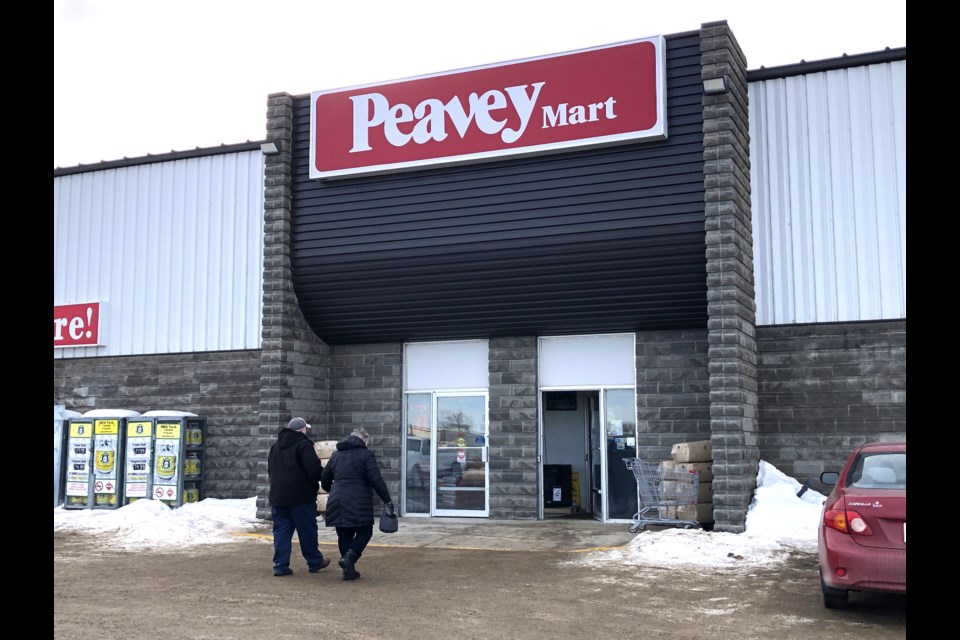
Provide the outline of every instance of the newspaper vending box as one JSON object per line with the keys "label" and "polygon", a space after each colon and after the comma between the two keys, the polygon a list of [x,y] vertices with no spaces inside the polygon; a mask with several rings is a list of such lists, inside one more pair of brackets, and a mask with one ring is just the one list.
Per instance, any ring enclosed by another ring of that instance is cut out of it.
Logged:
{"label": "newspaper vending box", "polygon": [[79,418],[72,418],[64,432],[66,439],[65,454],[64,507],[72,509],[115,509],[121,506],[123,478],[119,472],[124,460],[124,431],[128,417],[120,414],[139,415],[135,412],[120,412],[115,415],[106,411],[98,411],[92,416],[90,412]]}
{"label": "newspaper vending box", "polygon": [[65,461],[63,477],[64,481],[63,495],[64,499],[64,509],[86,509],[92,507],[92,475],[90,471],[92,462],[93,440],[93,418],[74,418],[67,421],[67,425],[63,432],[66,442],[64,449]]}
{"label": "newspaper vending box", "polygon": [[182,416],[178,417],[155,417],[153,443],[153,456],[150,491],[153,499],[161,500],[172,507],[178,507],[186,503],[197,502],[205,497],[204,480],[206,429],[207,423],[206,418],[195,416]]}
{"label": "newspaper vending box", "polygon": [[126,427],[125,473],[124,480],[124,495],[123,504],[127,505],[141,498],[151,498],[151,471],[153,459],[153,446],[154,418],[140,417],[128,420]]}

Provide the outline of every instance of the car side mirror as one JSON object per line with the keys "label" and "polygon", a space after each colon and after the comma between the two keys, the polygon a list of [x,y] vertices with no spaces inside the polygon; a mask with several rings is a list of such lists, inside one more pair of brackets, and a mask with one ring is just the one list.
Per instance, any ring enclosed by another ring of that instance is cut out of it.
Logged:
{"label": "car side mirror", "polygon": [[837,482],[839,477],[839,473],[831,471],[829,472],[823,472],[820,476],[820,482],[825,485],[830,486],[834,486]]}

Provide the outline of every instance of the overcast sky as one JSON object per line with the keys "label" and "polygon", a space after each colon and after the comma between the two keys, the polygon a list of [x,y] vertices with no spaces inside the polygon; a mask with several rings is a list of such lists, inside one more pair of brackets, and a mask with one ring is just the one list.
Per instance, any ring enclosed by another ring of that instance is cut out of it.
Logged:
{"label": "overcast sky", "polygon": [[[600,565],[609,563],[631,565],[727,567],[752,567],[781,563],[793,552],[815,554],[817,549],[817,531],[824,495],[811,489],[796,497],[802,484],[761,460],[755,495],[747,515],[745,532],[740,534],[671,528],[660,531],[641,531],[629,544],[617,549],[596,551],[570,561],[579,564]],[[62,505],[54,508],[54,531],[76,531],[92,534],[103,547],[134,551],[169,550],[198,545],[227,544],[252,537],[272,542],[270,523],[256,519],[256,497],[231,500],[207,499],[172,509],[157,500],[141,500],[114,510],[64,509]],[[321,540],[335,545],[335,539],[321,526]],[[373,544],[389,542],[385,534],[375,531]]]}
{"label": "overcast sky", "polygon": [[906,46],[906,0],[808,0],[800,2],[745,0],[682,0],[662,3],[637,0],[481,0],[461,4],[447,0],[335,2],[314,0],[54,0],[54,168],[265,139],[267,95],[278,91],[294,94],[366,84],[557,53],[654,36],[696,30],[705,22],[726,20],[744,52],[750,70]]}

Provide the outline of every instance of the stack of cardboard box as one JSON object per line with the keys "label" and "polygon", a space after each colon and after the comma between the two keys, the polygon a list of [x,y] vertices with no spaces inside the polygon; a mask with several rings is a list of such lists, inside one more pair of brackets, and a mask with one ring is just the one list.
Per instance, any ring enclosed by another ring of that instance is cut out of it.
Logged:
{"label": "stack of cardboard box", "polygon": [[[323,465],[325,467],[336,448],[337,440],[323,440],[314,443],[314,448]],[[317,499],[317,510],[318,514],[326,513],[327,493],[320,487]]]}
{"label": "stack of cardboard box", "polygon": [[672,460],[661,462],[661,469],[681,471],[699,471],[698,493],[695,504],[665,507],[660,508],[660,517],[673,518],[684,520],[695,520],[701,525],[714,523],[713,506],[713,495],[712,446],[709,440],[686,442],[674,444],[671,451]]}

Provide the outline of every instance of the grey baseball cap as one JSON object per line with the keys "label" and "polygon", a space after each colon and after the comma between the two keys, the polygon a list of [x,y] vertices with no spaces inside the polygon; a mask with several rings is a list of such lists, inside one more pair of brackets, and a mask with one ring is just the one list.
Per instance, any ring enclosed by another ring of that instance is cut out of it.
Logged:
{"label": "grey baseball cap", "polygon": [[312,428],[310,424],[306,422],[303,418],[299,417],[295,417],[288,424],[287,428],[293,430],[298,430],[306,428],[308,431]]}

